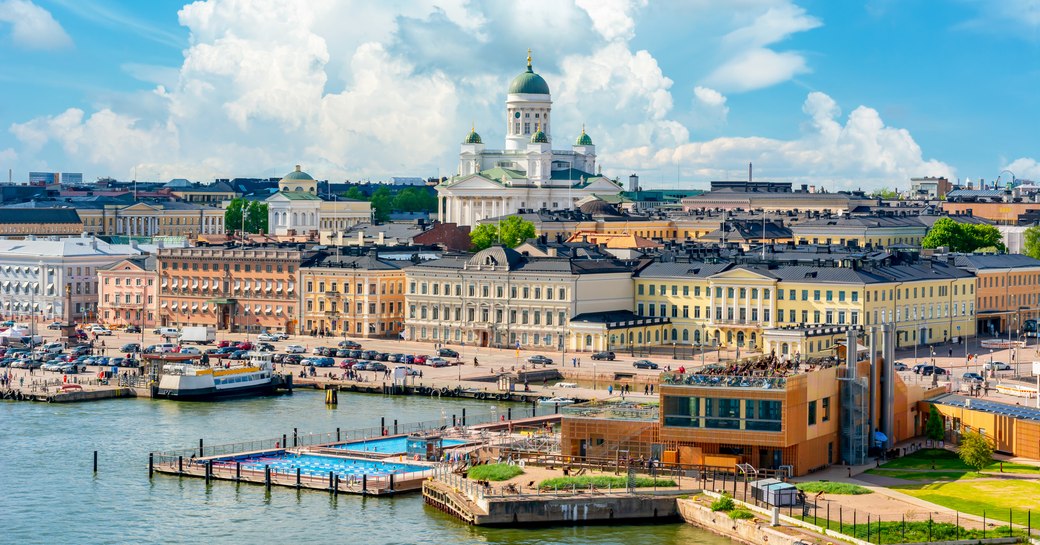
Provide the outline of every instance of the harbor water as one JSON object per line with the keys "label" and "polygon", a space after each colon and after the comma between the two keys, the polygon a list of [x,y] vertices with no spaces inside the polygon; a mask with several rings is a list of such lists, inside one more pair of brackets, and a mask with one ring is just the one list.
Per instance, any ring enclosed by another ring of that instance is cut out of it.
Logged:
{"label": "harbor water", "polygon": [[[661,545],[698,543],[728,545],[732,542],[682,523],[510,529],[468,527],[423,504],[420,494],[377,498],[275,488],[269,492],[260,486],[217,481],[207,487],[204,480],[160,475],[147,479],[148,452],[197,446],[200,438],[210,445],[279,436],[298,428],[300,434],[378,426],[381,417],[401,422],[424,421],[459,414],[464,406],[470,414],[488,413],[489,403],[341,393],[338,408],[326,408],[321,393],[300,391],[290,396],[197,403],[141,399],[120,399],[90,403],[54,404],[0,401],[0,426],[4,437],[0,463],[0,543],[79,544],[141,543],[221,543],[258,545],[305,541],[360,544],[542,544]],[[99,451],[98,474],[92,472],[92,451]]]}

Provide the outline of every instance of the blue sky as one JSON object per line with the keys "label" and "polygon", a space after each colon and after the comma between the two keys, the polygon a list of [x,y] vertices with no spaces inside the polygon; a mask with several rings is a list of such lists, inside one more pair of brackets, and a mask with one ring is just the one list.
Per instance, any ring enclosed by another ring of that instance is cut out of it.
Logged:
{"label": "blue sky", "polygon": [[510,79],[523,69],[527,47],[534,49],[535,66],[554,92],[554,147],[567,147],[585,125],[596,144],[605,175],[638,173],[651,185],[696,186],[713,179],[744,177],[748,160],[755,163],[756,178],[815,183],[835,189],[906,185],[909,176],[936,175],[992,180],[1006,167],[1022,178],[1040,179],[1036,128],[1040,113],[1040,0],[877,0],[862,2],[759,0],[660,2],[624,0],[482,3],[459,0],[404,2],[275,1],[117,2],[110,0],[0,0],[0,71],[5,100],[0,103],[0,166],[23,180],[29,170],[64,170],[145,180],[282,174],[298,162],[317,177],[332,179],[451,174],[457,166],[458,144],[473,123],[490,148],[502,145],[504,91]]}

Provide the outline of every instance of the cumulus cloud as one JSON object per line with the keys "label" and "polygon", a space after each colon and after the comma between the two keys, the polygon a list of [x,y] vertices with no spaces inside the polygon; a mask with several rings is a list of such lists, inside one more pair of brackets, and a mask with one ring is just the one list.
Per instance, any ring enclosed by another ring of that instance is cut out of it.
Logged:
{"label": "cumulus cloud", "polygon": [[638,147],[623,151],[614,160],[631,168],[656,168],[677,163],[685,167],[692,167],[700,177],[717,179],[727,175],[727,168],[753,161],[758,172],[764,172],[766,177],[795,181],[825,181],[830,187],[841,188],[871,187],[902,182],[912,176],[944,176],[955,179],[955,171],[950,165],[933,159],[925,159],[919,146],[905,129],[886,126],[877,111],[865,106],[856,107],[842,123],[840,106],[825,93],[811,92],[802,105],[807,118],[802,135],[798,139],[786,140],[758,137],[723,137],[703,142],[691,142],[671,148],[655,150],[647,147]]}
{"label": "cumulus cloud", "polygon": [[725,124],[729,112],[729,108],[726,103],[727,99],[723,94],[709,87],[697,86],[694,89],[693,112],[695,121],[700,125],[712,127],[717,127]]}
{"label": "cumulus cloud", "polygon": [[1022,157],[1015,160],[1003,168],[1014,173],[1016,178],[1028,179],[1040,182],[1040,163],[1035,159],[1026,157]]}
{"label": "cumulus cloud", "polygon": [[16,46],[27,49],[60,49],[72,46],[72,40],[63,28],[53,17],[49,11],[40,7],[28,0],[1,0],[0,5],[0,21],[11,24],[11,37]]}
{"label": "cumulus cloud", "polygon": [[807,14],[803,8],[788,3],[769,8],[747,24],[728,33],[722,39],[722,47],[730,51],[728,59],[716,68],[704,81],[725,91],[743,92],[768,87],[787,80],[808,70],[804,55],[794,52],[779,52],[767,47],[777,43],[796,33],[807,31],[822,25],[820,20]]}
{"label": "cumulus cloud", "polygon": [[646,6],[648,0],[576,0],[577,5],[587,12],[592,21],[594,27],[606,40],[629,39],[634,36],[635,22],[631,13],[639,8]]}
{"label": "cumulus cloud", "polygon": [[1021,36],[1034,42],[1040,40],[1040,3],[1036,0],[1003,0],[994,2],[990,0],[963,0],[968,3],[974,5],[979,12],[976,17],[960,23],[958,28],[1004,34],[1010,29],[1017,32]]}

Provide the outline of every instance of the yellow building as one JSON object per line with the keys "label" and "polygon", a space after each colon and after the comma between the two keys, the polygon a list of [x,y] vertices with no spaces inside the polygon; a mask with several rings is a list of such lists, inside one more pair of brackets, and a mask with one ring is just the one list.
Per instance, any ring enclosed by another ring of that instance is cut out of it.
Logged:
{"label": "yellow building", "polygon": [[704,344],[722,349],[767,352],[773,350],[782,355],[817,355],[832,351],[839,331],[825,328],[897,322],[900,346],[943,342],[955,336],[975,336],[974,301],[975,278],[971,274],[943,263],[865,265],[859,262],[852,268],[818,265],[751,264],[688,262],[684,263],[655,263],[643,269],[635,280],[635,313],[641,316],[670,318],[672,327],[664,343]]}
{"label": "yellow building", "polygon": [[97,235],[114,235],[152,237],[157,236],[180,236],[189,237],[210,234],[224,234],[224,209],[220,207],[177,202],[139,202],[130,204],[119,202],[95,203],[77,202],[76,209],[86,232]]}
{"label": "yellow building", "polygon": [[303,288],[302,332],[307,333],[326,332],[335,336],[374,337],[397,337],[403,330],[405,270],[411,263],[386,260],[372,254],[359,255],[332,255],[313,265],[300,269]]}
{"label": "yellow building", "polygon": [[929,228],[915,216],[863,216],[859,217],[827,217],[792,223],[790,227],[795,241],[799,244],[849,245],[890,247],[896,245],[920,246]]}

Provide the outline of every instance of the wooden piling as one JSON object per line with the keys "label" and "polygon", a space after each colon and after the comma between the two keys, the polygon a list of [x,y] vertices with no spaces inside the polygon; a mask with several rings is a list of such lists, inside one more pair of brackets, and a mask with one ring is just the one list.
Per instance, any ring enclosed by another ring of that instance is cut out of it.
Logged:
{"label": "wooden piling", "polygon": [[204,443],[202,438],[200,438],[199,441],[199,456],[200,458],[204,457]]}
{"label": "wooden piling", "polygon": [[236,461],[236,470],[235,477],[236,483],[241,481],[241,463],[240,461]]}
{"label": "wooden piling", "polygon": [[149,460],[148,471],[149,479],[153,478],[154,464],[154,453],[149,453]]}
{"label": "wooden piling", "polygon": [[93,454],[93,473],[97,474],[98,470],[98,451],[94,449]]}
{"label": "wooden piling", "polygon": [[393,431],[394,435],[397,435],[398,433],[398,420],[396,419],[394,419],[393,424]]}
{"label": "wooden piling", "polygon": [[178,456],[178,474],[183,474],[183,456]]}
{"label": "wooden piling", "polygon": [[293,430],[293,447],[297,447],[298,445],[298,429],[294,427]]}
{"label": "wooden piling", "polygon": [[270,465],[265,465],[265,487],[269,492],[271,488],[271,472]]}

